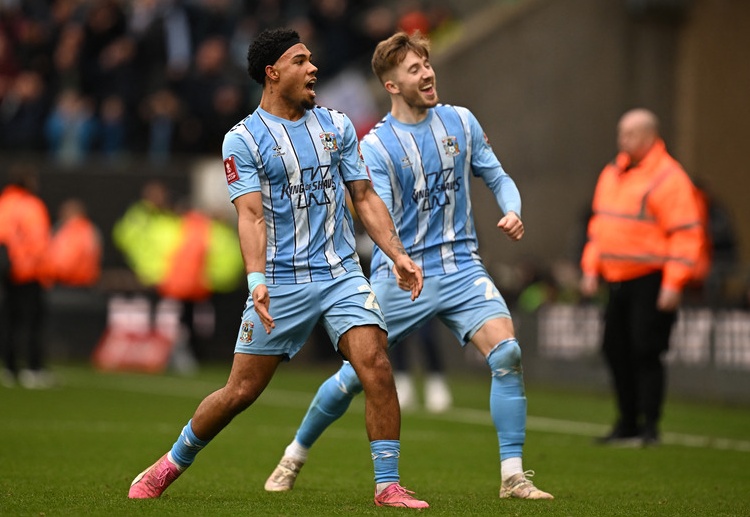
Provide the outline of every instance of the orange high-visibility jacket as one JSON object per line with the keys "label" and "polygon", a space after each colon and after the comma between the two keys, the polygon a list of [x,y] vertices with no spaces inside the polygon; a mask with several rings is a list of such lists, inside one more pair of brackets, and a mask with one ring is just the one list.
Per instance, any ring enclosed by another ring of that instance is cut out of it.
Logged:
{"label": "orange high-visibility jacket", "polygon": [[711,270],[713,259],[713,245],[710,227],[709,201],[705,193],[696,186],[696,197],[701,219],[701,223],[704,231],[704,236],[700,254],[694,272],[693,279],[699,284],[705,280]]}
{"label": "orange high-visibility jacket", "polygon": [[581,264],[584,274],[600,275],[609,282],[625,281],[663,270],[662,286],[680,291],[693,276],[705,236],[694,185],[678,162],[669,155],[662,140],[658,140],[641,162],[631,167],[628,155],[620,153],[614,162],[606,166],[599,177],[592,204],[593,213],[588,228],[588,241],[584,249]]}
{"label": "orange high-visibility jacket", "polygon": [[43,201],[27,190],[15,185],[8,185],[0,194],[0,244],[6,245],[11,265],[11,278],[14,283],[24,283],[43,280],[43,261],[50,241],[50,221],[47,209]]}
{"label": "orange high-visibility jacket", "polygon": [[101,271],[101,262],[102,248],[100,235],[91,221],[82,216],[74,216],[65,222],[53,235],[45,265],[45,273],[49,281],[56,282],[67,285],[80,287],[93,285],[99,278]]}
{"label": "orange high-visibility jacket", "polygon": [[206,269],[206,262],[209,246],[211,221],[208,217],[198,212],[192,211],[184,215],[182,219],[180,241],[169,260],[165,276],[158,286],[159,293],[163,296],[180,300],[200,301],[209,297],[210,289]]}

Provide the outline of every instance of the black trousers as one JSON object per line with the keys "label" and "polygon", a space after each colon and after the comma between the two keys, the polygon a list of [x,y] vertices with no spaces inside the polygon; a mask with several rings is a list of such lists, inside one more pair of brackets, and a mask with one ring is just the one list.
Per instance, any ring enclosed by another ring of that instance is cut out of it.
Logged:
{"label": "black trousers", "polygon": [[43,338],[42,334],[44,318],[43,287],[37,282],[33,282],[18,284],[12,282],[8,279],[4,279],[2,288],[4,295],[0,310],[0,349],[2,353],[6,368],[15,374],[19,372],[19,351],[24,350],[26,357],[25,368],[32,370],[40,370],[44,368]]}
{"label": "black trousers", "polygon": [[606,308],[603,353],[611,375],[619,413],[619,424],[624,430],[638,432],[645,427],[656,430],[662,411],[666,389],[666,372],[663,357],[668,348],[673,325],[676,319],[676,312],[663,312],[655,308],[662,279],[662,273],[656,273],[628,281],[610,284],[609,300]]}

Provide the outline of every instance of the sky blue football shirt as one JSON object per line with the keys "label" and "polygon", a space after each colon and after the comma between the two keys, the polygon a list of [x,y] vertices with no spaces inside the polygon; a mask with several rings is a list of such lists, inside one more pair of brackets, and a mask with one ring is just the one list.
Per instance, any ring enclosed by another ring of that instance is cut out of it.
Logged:
{"label": "sky blue football shirt", "polygon": [[[466,108],[442,104],[428,110],[427,118],[416,124],[403,124],[388,114],[363,138],[361,148],[376,190],[388,207],[407,253],[423,270],[425,277],[445,274],[459,271],[464,264],[475,263],[481,264],[470,196],[470,174],[481,177],[493,192],[503,213],[511,211],[521,214],[521,199],[516,185],[503,169],[473,114]],[[391,262],[375,245],[371,265],[373,279],[391,275]]]}
{"label": "sky blue football shirt", "polygon": [[321,107],[316,107],[307,111],[301,119],[294,122],[277,117],[259,108],[226,133],[223,145],[224,166],[231,201],[249,192],[261,192],[267,231],[266,277],[268,282],[274,284],[288,284],[327,280],[341,276],[347,272],[361,269],[356,253],[352,218],[345,201],[345,182],[369,178],[360,154],[355,130],[349,118],[341,112]]}

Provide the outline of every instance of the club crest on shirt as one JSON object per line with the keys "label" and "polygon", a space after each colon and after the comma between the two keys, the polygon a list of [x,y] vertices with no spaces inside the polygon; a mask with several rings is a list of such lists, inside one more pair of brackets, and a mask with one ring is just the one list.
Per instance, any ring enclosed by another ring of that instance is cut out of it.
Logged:
{"label": "club crest on shirt", "polygon": [[456,136],[445,136],[442,140],[444,150],[447,156],[457,156],[460,152]]}
{"label": "club crest on shirt", "polygon": [[330,132],[324,132],[319,135],[325,151],[331,152],[333,151],[337,151],[338,149],[337,141],[334,133]]}
{"label": "club crest on shirt", "polygon": [[252,339],[254,324],[249,321],[243,321],[241,325],[239,340],[244,343],[251,343]]}

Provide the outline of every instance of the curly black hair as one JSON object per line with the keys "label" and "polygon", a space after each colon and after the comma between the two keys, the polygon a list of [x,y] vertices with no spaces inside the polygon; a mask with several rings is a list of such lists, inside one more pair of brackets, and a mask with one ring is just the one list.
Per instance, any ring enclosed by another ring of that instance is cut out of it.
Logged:
{"label": "curly black hair", "polygon": [[265,79],[265,67],[269,65],[273,65],[283,53],[293,45],[300,42],[299,34],[295,30],[282,28],[276,29],[269,29],[262,31],[249,47],[247,55],[248,67],[248,72],[251,78],[261,85],[264,85]]}

